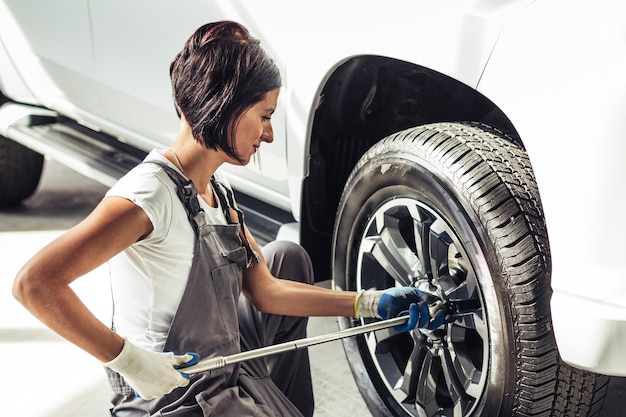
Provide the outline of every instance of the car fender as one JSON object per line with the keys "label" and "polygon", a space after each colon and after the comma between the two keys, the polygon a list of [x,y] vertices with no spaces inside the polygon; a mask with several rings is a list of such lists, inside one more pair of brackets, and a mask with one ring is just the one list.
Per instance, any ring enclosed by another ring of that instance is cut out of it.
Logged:
{"label": "car fender", "polygon": [[[416,1],[401,1],[392,8],[376,2],[333,2],[332,11],[319,3],[284,5],[286,15],[304,17],[278,21],[265,10],[252,5],[258,26],[255,30],[284,70],[284,85],[280,99],[286,107],[286,124],[289,189],[294,217],[299,220],[302,180],[307,174],[309,140],[316,109],[325,83],[336,68],[352,57],[362,55],[378,55],[414,63],[443,73],[471,86],[476,86],[503,25],[533,1],[519,0],[493,3],[457,1],[448,2]],[[346,16],[351,20],[346,24]]]}
{"label": "car fender", "polygon": [[480,81],[478,89],[500,107],[513,123],[529,155],[537,180],[548,229],[552,259],[552,313],[556,338],[562,358],[573,365],[596,372],[626,375],[626,367],[621,354],[626,347],[626,266],[622,260],[622,238],[626,232],[626,199],[620,191],[622,181],[626,176],[624,133],[626,129],[625,108],[626,84],[626,32],[622,18],[626,11],[623,3],[607,0],[592,3],[560,1],[535,2],[503,31]]}

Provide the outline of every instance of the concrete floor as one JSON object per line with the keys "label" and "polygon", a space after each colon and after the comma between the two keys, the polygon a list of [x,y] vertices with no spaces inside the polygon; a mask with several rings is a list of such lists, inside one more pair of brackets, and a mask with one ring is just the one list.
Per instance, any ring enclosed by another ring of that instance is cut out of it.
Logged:
{"label": "concrete floor", "polygon": [[[4,365],[0,385],[3,401],[2,416],[37,417],[108,417],[109,391],[101,365],[89,355],[53,334],[16,302],[11,295],[12,280],[20,267],[40,248],[83,218],[101,198],[106,188],[82,177],[54,163],[47,163],[40,187],[36,194],[18,208],[0,211],[0,256],[3,274],[0,284],[0,356]],[[309,348],[316,399],[316,417],[369,416],[350,373],[340,340]],[[107,271],[103,266],[77,282],[73,287],[84,301],[103,322],[109,324],[111,313]],[[626,383],[624,378],[613,378],[601,417],[626,417],[625,406]],[[337,330],[336,318],[311,318],[308,335],[318,335]]]}

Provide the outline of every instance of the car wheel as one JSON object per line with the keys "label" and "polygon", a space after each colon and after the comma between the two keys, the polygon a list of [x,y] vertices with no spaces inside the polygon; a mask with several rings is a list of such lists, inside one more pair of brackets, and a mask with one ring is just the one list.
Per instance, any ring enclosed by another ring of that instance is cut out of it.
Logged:
{"label": "car wheel", "polygon": [[[353,290],[399,286],[414,286],[441,298],[450,312],[448,322],[434,331],[419,329],[410,332],[383,330],[343,340],[350,367],[366,403],[374,415],[414,416],[592,416],[598,413],[605,395],[608,377],[577,370],[560,361],[552,330],[550,312],[550,257],[547,233],[535,179],[526,153],[495,130],[481,125],[438,123],[399,132],[378,143],[361,158],[349,177],[339,204],[333,239],[333,284],[336,289]],[[372,319],[341,319],[340,327],[364,325]]]}
{"label": "car wheel", "polygon": [[13,141],[0,136],[0,207],[5,207],[17,204],[34,193],[40,181],[44,159],[42,155],[31,150]]}

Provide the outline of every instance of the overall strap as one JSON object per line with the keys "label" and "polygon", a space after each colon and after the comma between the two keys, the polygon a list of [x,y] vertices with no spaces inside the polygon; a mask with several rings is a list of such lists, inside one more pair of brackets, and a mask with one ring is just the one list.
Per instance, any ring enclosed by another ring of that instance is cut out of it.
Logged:
{"label": "overall strap", "polygon": [[199,227],[205,225],[205,219],[203,215],[201,215],[204,211],[200,206],[198,198],[198,192],[192,181],[186,178],[163,162],[151,160],[153,161],[144,161],[144,162],[157,164],[165,171],[172,181],[176,184],[177,194],[184,206],[186,210],[188,218],[196,236],[198,236]]}
{"label": "overall strap", "polygon": [[211,178],[211,183],[220,201],[220,203],[223,208],[226,218],[229,223],[234,223],[231,217],[229,208],[231,208],[237,213],[238,221],[240,228],[240,236],[248,254],[248,267],[250,262],[253,258],[257,263],[260,261],[260,257],[251,246],[245,234],[244,224],[245,224],[243,211],[238,208],[235,204],[232,190],[216,180],[213,175]]}
{"label": "overall strap", "polygon": [[[186,178],[163,162],[151,160],[143,162],[154,163],[162,167],[168,175],[177,186],[177,193],[184,205],[190,222],[197,237],[199,227],[205,224],[205,219],[204,215],[198,215],[204,212],[199,203],[198,198],[198,192],[192,181]],[[237,213],[238,223],[240,226],[240,237],[248,255],[247,267],[250,265],[251,260],[260,261],[260,257],[251,246],[244,231],[244,213],[235,204],[232,190],[216,180],[214,176],[211,176],[211,183],[222,207],[223,212],[228,223],[232,224],[236,223],[232,218],[230,211],[231,207]]]}

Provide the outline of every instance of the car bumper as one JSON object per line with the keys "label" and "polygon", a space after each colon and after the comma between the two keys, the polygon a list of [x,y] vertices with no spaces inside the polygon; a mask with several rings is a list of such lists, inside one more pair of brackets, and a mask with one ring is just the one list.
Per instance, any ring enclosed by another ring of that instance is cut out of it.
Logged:
{"label": "car bumper", "polygon": [[567,363],[578,368],[612,376],[626,376],[626,362],[623,349],[626,344],[626,306],[613,304],[602,300],[590,298],[582,295],[564,291],[555,290],[551,304],[555,336],[561,357]]}

